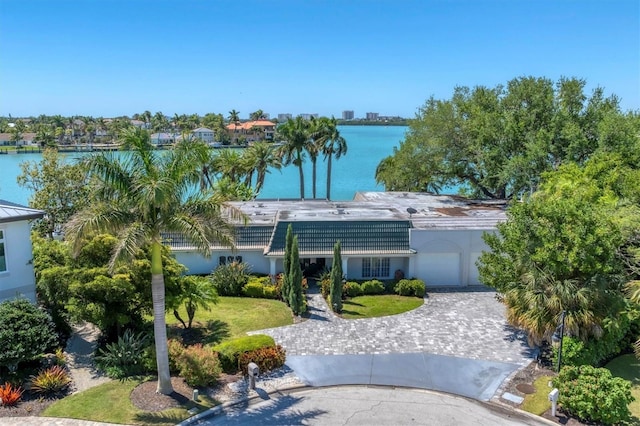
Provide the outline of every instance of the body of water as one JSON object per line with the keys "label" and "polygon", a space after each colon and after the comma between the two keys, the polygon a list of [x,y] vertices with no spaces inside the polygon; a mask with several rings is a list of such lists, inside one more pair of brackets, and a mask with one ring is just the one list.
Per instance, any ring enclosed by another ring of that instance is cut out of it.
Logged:
{"label": "body of water", "polygon": [[[351,200],[357,191],[384,191],[384,187],[375,183],[375,171],[380,161],[393,153],[393,148],[399,146],[408,127],[400,126],[340,126],[339,130],[347,142],[348,150],[346,155],[332,162],[332,179],[331,198],[338,201]],[[40,162],[41,154],[0,155],[0,199],[27,205],[30,197],[29,191],[17,185],[16,179],[20,172],[20,163],[27,161]],[[267,174],[264,186],[258,198],[262,199],[287,198],[300,198],[300,190],[298,169],[292,165],[278,170],[273,169]],[[326,198],[327,164],[322,155],[317,161],[317,198]],[[312,167],[308,157],[304,165],[305,198],[312,199]],[[87,154],[68,153],[64,155],[71,159]]]}

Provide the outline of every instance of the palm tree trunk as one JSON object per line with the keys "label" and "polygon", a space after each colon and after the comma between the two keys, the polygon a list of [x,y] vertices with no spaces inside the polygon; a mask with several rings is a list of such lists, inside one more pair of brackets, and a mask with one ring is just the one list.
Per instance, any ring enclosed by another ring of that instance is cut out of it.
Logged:
{"label": "palm tree trunk", "polygon": [[327,200],[331,200],[330,190],[331,192],[331,182],[332,160],[332,156],[330,153],[328,157],[327,172],[327,181],[326,194]]}
{"label": "palm tree trunk", "polygon": [[316,199],[316,168],[317,158],[313,158],[312,161],[312,193],[313,199]]}
{"label": "palm tree trunk", "polygon": [[300,188],[301,199],[304,199],[305,197],[304,186],[304,178],[302,164],[300,163],[298,167],[299,168]]}
{"label": "palm tree trunk", "polygon": [[152,243],[151,269],[152,277],[152,294],[154,318],[154,332],[158,378],[158,384],[156,392],[167,395],[171,394],[173,391],[170,374],[165,316],[165,290],[161,252],[162,248],[159,242]]}

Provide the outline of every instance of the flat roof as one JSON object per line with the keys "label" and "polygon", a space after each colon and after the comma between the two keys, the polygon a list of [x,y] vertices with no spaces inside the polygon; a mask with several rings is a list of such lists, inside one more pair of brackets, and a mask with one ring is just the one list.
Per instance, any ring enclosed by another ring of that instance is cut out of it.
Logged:
{"label": "flat roof", "polygon": [[471,200],[455,195],[437,195],[426,193],[396,192],[358,192],[352,201],[305,200],[295,199],[259,200],[228,203],[246,213],[249,225],[269,225],[274,226],[280,221],[294,222],[325,221],[403,221],[410,220],[414,229],[493,229],[497,224],[506,220],[505,208],[508,203],[504,200]]}

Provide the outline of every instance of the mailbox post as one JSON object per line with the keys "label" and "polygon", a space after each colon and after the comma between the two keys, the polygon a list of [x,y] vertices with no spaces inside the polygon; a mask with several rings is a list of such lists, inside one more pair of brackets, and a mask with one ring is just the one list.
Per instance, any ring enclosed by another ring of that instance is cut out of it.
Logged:
{"label": "mailbox post", "polygon": [[559,391],[556,387],[549,393],[548,398],[550,402],[551,400],[552,408],[552,416],[556,417],[557,400],[558,402]]}
{"label": "mailbox post", "polygon": [[249,387],[251,389],[255,389],[255,382],[256,378],[259,374],[259,369],[258,365],[252,362],[248,364]]}

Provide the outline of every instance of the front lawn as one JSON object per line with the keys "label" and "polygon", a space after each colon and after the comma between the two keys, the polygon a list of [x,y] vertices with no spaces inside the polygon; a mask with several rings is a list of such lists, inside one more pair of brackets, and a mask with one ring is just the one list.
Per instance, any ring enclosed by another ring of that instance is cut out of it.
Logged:
{"label": "front lawn", "polygon": [[145,412],[135,407],[130,400],[130,395],[134,388],[147,379],[138,378],[109,382],[76,394],[64,398],[52,404],[42,412],[40,416],[69,418],[111,423],[132,424],[174,425],[191,416],[187,410],[197,407],[199,411],[203,411],[215,405],[214,401],[202,395],[199,404],[189,400],[182,408],[175,408],[158,412]]}
{"label": "front lawn", "polygon": [[[202,343],[209,343],[214,344],[226,339],[244,336],[245,332],[293,324],[293,317],[290,310],[282,301],[268,299],[237,297],[220,297],[218,305],[211,305],[211,311],[206,311],[200,308],[196,311],[193,327],[202,334]],[[167,323],[173,330],[182,329],[182,326],[172,313],[167,313],[166,318]],[[180,308],[179,315],[187,322],[187,316],[184,308]]]}
{"label": "front lawn", "polygon": [[378,317],[398,314],[406,312],[417,308],[425,302],[423,298],[392,295],[374,295],[372,296],[360,296],[349,299],[343,302],[342,317],[349,319],[356,319]]}
{"label": "front lawn", "polygon": [[632,394],[635,400],[629,404],[629,408],[633,417],[637,419],[640,418],[640,361],[632,354],[625,354],[614,359],[604,367],[611,371],[611,372],[614,377],[619,377],[628,380],[632,383]]}

